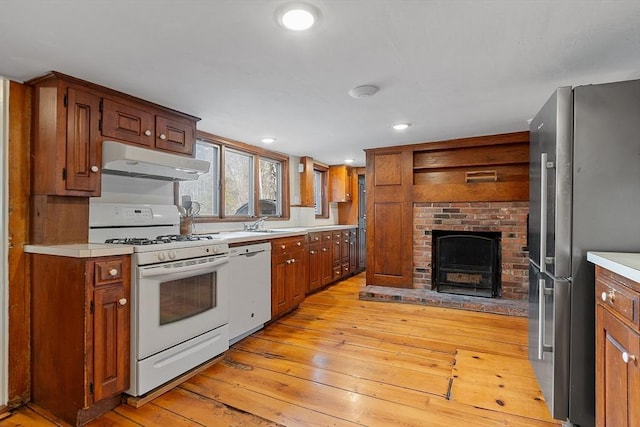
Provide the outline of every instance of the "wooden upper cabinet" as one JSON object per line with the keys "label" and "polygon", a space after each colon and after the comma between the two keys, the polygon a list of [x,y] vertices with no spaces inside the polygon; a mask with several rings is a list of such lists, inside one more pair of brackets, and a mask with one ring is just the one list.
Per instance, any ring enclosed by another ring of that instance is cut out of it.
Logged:
{"label": "wooden upper cabinet", "polygon": [[63,173],[63,177],[66,181],[65,190],[70,191],[86,192],[91,195],[99,195],[101,181],[99,172],[101,167],[101,153],[99,149],[99,98],[88,92],[70,87],[67,91],[67,116],[66,149],[66,173]]}
{"label": "wooden upper cabinet", "polygon": [[329,166],[329,186],[330,202],[350,202],[352,199],[352,169],[350,166],[342,165]]}
{"label": "wooden upper cabinet", "polygon": [[32,89],[32,155],[33,159],[32,176],[32,195],[77,196],[93,197],[100,196],[101,174],[101,141],[110,139],[183,155],[192,156],[196,137],[196,123],[198,118],[132,97],[122,93],[55,72],[51,73],[28,82]]}
{"label": "wooden upper cabinet", "polygon": [[195,134],[196,127],[194,122],[190,120],[177,117],[171,118],[162,115],[158,115],[155,120],[156,128],[156,133],[155,146],[160,149],[188,155],[192,154],[196,138]]}
{"label": "wooden upper cabinet", "polygon": [[100,97],[95,91],[79,85],[72,84],[55,76],[48,76],[32,83],[33,97],[32,155],[33,159],[32,178],[32,195],[88,196],[100,196],[100,178],[101,160],[99,123],[100,117]]}
{"label": "wooden upper cabinet", "polygon": [[142,145],[150,148],[154,146],[154,116],[148,111],[126,104],[118,102],[108,98],[104,98],[103,105],[102,134],[107,137]]}
{"label": "wooden upper cabinet", "polygon": [[196,122],[192,119],[157,111],[145,106],[137,106],[127,101],[121,101],[105,98],[103,102],[103,111],[102,132],[103,136],[148,147],[182,154],[191,155],[196,138]]}

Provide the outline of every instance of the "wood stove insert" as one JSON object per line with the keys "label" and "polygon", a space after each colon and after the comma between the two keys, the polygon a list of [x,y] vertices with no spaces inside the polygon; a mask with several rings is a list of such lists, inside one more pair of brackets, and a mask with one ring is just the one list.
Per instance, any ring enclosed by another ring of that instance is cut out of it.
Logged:
{"label": "wood stove insert", "polygon": [[439,230],[433,230],[432,279],[432,284],[438,292],[486,297],[495,297],[500,295],[501,259],[500,238],[502,233],[496,232],[478,232]]}

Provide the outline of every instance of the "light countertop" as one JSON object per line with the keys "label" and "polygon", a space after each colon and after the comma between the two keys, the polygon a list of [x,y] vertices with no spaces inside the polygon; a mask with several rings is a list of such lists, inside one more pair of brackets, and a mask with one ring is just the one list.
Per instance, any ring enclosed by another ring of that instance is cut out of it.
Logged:
{"label": "light countertop", "polygon": [[268,231],[224,231],[211,234],[211,237],[223,239],[229,244],[246,243],[269,240],[273,239],[303,235],[313,232],[340,230],[349,229],[357,227],[356,225],[333,225],[329,226],[297,227],[268,229]]}
{"label": "light countertop", "polygon": [[100,244],[89,243],[85,244],[71,244],[49,245],[24,245],[24,252],[30,253],[81,258],[90,258],[108,256],[125,255],[133,253],[133,247],[128,245],[110,244]]}
{"label": "light countertop", "polygon": [[587,252],[587,260],[595,264],[636,282],[640,283],[640,253],[603,252]]}

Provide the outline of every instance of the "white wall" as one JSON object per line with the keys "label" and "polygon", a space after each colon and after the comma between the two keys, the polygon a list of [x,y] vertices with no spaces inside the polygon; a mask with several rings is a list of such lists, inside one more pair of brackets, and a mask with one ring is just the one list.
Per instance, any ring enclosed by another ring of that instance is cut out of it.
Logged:
{"label": "white wall", "polygon": [[7,307],[8,293],[8,173],[8,96],[8,82],[0,77],[0,210],[2,220],[0,224],[0,345],[0,406],[6,405],[7,401],[8,385],[8,371],[7,360],[8,352],[7,343],[8,331],[8,311]]}

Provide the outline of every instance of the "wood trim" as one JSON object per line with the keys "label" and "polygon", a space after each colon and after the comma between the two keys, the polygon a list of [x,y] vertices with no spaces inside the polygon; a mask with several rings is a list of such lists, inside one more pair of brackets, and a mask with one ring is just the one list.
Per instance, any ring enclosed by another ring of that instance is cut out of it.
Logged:
{"label": "wood trim", "polygon": [[8,225],[9,235],[8,262],[9,269],[8,328],[8,406],[16,406],[30,400],[30,301],[31,297],[30,286],[29,259],[23,250],[23,244],[28,243],[29,229],[30,160],[31,87],[15,82],[10,82],[9,91],[9,121],[8,162],[11,166],[8,171],[9,205]]}
{"label": "wood trim", "polygon": [[529,131],[520,131],[516,132],[492,135],[487,135],[447,140],[443,140],[432,142],[426,142],[406,145],[367,149],[363,150],[366,152],[373,152],[380,153],[404,151],[426,151],[472,147],[489,145],[487,146],[518,143],[520,142],[525,143],[529,143]]}

